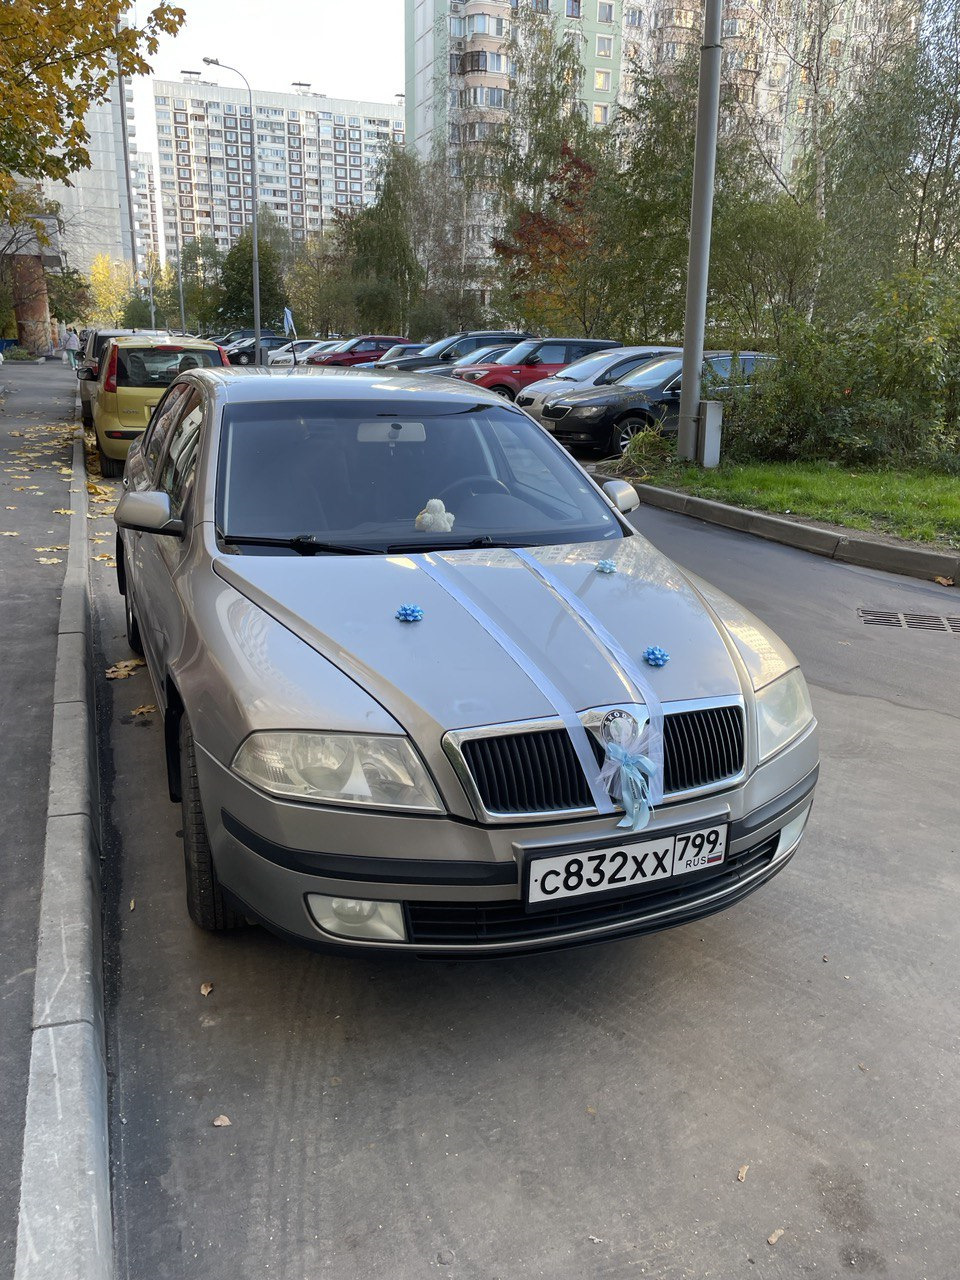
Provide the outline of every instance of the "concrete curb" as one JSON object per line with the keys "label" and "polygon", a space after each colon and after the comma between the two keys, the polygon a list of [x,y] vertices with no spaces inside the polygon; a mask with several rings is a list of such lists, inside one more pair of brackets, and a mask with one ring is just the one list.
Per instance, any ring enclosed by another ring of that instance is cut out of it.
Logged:
{"label": "concrete curb", "polygon": [[828,557],[846,563],[929,580],[944,576],[960,583],[960,552],[946,552],[885,543],[864,535],[846,535],[833,531],[651,485],[637,484],[636,488],[644,503]]}
{"label": "concrete curb", "polygon": [[101,942],[100,831],[88,560],[87,490],[82,432],[74,440],[70,541],[61,600],[55,677],[48,812],[43,869],[17,1246],[14,1280],[113,1280],[113,1254]]}

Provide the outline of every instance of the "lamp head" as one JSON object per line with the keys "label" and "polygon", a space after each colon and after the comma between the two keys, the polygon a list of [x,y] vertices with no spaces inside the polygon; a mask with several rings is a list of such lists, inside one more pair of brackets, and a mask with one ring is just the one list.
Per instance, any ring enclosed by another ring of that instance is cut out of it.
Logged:
{"label": "lamp head", "polygon": [[201,60],[207,65],[212,65],[219,66],[220,64],[218,58],[205,57]]}

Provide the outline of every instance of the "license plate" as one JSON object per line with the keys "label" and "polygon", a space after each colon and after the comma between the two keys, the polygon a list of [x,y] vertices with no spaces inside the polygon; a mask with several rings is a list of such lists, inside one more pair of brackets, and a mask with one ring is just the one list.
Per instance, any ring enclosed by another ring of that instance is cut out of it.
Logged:
{"label": "license plate", "polygon": [[698,871],[722,863],[726,853],[728,829],[726,823],[685,832],[666,834],[657,839],[627,842],[599,850],[543,856],[531,860],[527,893],[527,904],[537,906],[579,896],[641,888],[645,885]]}

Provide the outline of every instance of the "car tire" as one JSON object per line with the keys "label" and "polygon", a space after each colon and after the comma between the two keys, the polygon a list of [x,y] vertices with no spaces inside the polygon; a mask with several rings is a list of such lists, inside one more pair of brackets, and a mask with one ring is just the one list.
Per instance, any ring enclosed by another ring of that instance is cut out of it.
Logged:
{"label": "car tire", "polygon": [[187,911],[193,923],[205,931],[222,932],[242,927],[246,920],[226,902],[215,871],[201,803],[192,730],[186,715],[181,715],[179,728],[180,774]]}
{"label": "car tire", "polygon": [[645,417],[634,415],[627,415],[619,420],[615,425],[612,432],[610,453],[614,456],[623,456],[631,439],[642,432],[651,429],[651,424]]}
{"label": "car tire", "polygon": [[248,354],[240,354],[237,358],[237,363],[240,365],[247,365],[251,363],[251,358]]}
{"label": "car tire", "polygon": [[94,422],[91,410],[81,401],[81,422],[83,427],[88,429],[93,428]]}
{"label": "car tire", "polygon": [[123,475],[125,460],[111,458],[106,455],[98,441],[98,452],[100,468],[102,476],[106,478],[117,478]]}
{"label": "car tire", "polygon": [[506,399],[511,401],[515,400],[515,394],[509,387],[502,385],[498,385],[490,388],[494,393]]}
{"label": "car tire", "polygon": [[135,614],[132,588],[129,577],[125,575],[124,606],[126,638],[129,648],[138,656],[142,657],[144,653],[142,639],[138,622]]}

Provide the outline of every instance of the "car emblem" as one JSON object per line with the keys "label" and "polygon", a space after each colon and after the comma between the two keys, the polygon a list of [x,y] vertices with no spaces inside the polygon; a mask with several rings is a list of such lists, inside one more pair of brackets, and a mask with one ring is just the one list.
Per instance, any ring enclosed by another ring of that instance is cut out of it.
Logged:
{"label": "car emblem", "polygon": [[604,745],[617,745],[627,750],[639,741],[646,719],[642,723],[634,714],[621,708],[617,708],[606,712],[599,725],[599,735]]}

